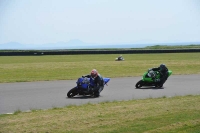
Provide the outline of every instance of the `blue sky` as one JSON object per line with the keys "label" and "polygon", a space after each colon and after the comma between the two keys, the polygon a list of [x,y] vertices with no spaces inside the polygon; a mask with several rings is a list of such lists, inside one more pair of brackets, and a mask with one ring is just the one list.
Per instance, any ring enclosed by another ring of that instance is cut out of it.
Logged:
{"label": "blue sky", "polygon": [[166,43],[171,42],[200,42],[200,0],[0,0],[0,43],[16,42],[24,44],[38,44],[62,42],[67,42],[74,39],[78,39],[84,42],[89,43],[111,44],[136,43],[155,43],[162,42]]}

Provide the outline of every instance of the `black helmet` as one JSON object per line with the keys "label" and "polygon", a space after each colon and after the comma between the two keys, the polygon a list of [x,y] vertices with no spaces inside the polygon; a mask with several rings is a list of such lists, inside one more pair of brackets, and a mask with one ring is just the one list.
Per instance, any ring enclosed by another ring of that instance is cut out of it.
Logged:
{"label": "black helmet", "polygon": [[166,68],[165,64],[160,64],[160,71],[162,71],[166,70]]}

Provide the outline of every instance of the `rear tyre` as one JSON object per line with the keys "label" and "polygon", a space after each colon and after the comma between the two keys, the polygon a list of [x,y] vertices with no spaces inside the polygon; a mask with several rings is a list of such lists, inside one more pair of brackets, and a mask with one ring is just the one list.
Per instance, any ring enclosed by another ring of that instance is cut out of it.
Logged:
{"label": "rear tyre", "polygon": [[143,84],[143,81],[141,80],[137,82],[135,86],[137,88],[141,88]]}
{"label": "rear tyre", "polygon": [[71,89],[67,94],[68,97],[71,98],[76,95],[78,94],[78,89],[79,88],[75,87]]}

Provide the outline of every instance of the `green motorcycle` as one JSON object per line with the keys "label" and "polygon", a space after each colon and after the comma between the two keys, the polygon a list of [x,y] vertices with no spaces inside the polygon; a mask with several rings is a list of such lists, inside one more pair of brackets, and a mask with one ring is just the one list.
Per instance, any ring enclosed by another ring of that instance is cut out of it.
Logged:
{"label": "green motorcycle", "polygon": [[[137,88],[141,88],[143,86],[153,86],[157,88],[160,87],[162,87],[164,83],[161,85],[157,84],[159,83],[154,82],[156,78],[157,79],[160,79],[160,72],[159,71],[155,71],[151,70],[152,71],[148,71],[144,73],[142,79],[136,83],[135,87]],[[170,70],[168,70],[168,76],[167,79],[172,73],[172,71]]]}

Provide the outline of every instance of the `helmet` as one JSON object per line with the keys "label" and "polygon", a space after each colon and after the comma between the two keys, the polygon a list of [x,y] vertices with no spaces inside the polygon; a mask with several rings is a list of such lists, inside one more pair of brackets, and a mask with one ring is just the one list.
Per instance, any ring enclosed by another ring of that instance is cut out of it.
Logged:
{"label": "helmet", "polygon": [[166,68],[165,64],[160,64],[160,71],[166,70]]}
{"label": "helmet", "polygon": [[96,78],[98,75],[98,71],[95,69],[94,68],[91,72],[91,76],[92,78]]}

